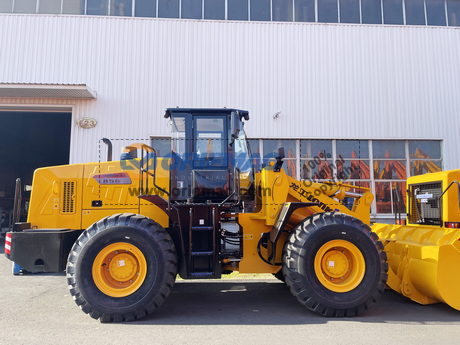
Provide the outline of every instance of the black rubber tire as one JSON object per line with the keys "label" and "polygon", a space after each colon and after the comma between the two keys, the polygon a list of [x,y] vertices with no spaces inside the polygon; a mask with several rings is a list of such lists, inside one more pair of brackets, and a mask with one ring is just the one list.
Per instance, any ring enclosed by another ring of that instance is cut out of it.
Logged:
{"label": "black rubber tire", "polygon": [[[320,213],[307,218],[295,227],[286,241],[283,253],[283,272],[288,286],[298,301],[312,311],[327,317],[345,317],[356,316],[368,309],[376,303],[383,293],[388,276],[386,272],[388,271],[387,257],[382,244],[375,233],[371,232],[370,227],[354,217],[339,213]],[[360,251],[364,258],[366,267],[364,277],[358,286],[351,291],[342,293],[331,291],[321,284],[316,276],[314,268],[314,260],[318,251],[323,245],[332,240],[345,240],[355,245]]]}
{"label": "black rubber tire", "polygon": [[283,282],[285,282],[285,277],[284,279],[283,271],[281,270],[276,273],[273,273],[273,276],[279,280]]}
{"label": "black rubber tire", "polygon": [[[144,216],[132,214],[116,214],[98,221],[82,233],[73,246],[69,254],[66,271],[68,284],[70,292],[77,305],[94,319],[98,319],[102,322],[117,322],[138,320],[152,312],[161,305],[169,294],[174,284],[177,272],[177,257],[175,248],[171,237],[159,224]],[[126,297],[117,298],[106,295],[97,288],[92,276],[92,265],[98,253],[107,246],[117,242],[126,242],[135,245],[145,257],[147,264],[147,273],[144,281],[137,291]]]}

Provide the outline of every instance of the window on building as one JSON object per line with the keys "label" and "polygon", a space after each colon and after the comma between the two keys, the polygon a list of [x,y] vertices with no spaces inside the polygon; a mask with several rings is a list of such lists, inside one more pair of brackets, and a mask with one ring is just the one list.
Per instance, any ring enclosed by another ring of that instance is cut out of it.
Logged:
{"label": "window on building", "polygon": [[285,140],[267,139],[263,141],[264,158],[263,163],[266,167],[270,158],[274,158],[278,156],[278,151],[280,147],[284,147],[285,156],[284,161],[283,167],[287,174],[292,177],[296,178],[297,174],[296,161],[297,153],[296,144],[296,140]]}
{"label": "window on building", "polygon": [[441,143],[438,141],[409,141],[409,147],[410,169],[411,176],[421,175],[421,174],[437,172],[441,171],[442,169]]}
{"label": "window on building", "polygon": [[225,18],[225,0],[204,0],[204,19],[224,20]]}
{"label": "window on building", "polygon": [[365,140],[337,140],[336,146],[337,158],[337,177],[342,180],[370,180],[369,155],[369,143]]}
{"label": "window on building", "polygon": [[0,13],[12,13],[13,7],[13,0],[2,0],[4,1],[0,1]]}
{"label": "window on building", "polygon": [[295,17],[295,21],[300,22],[314,22],[316,21],[315,16],[315,0],[295,0],[294,7]]}
{"label": "window on building", "polygon": [[382,23],[381,0],[361,0],[362,19],[362,23],[365,24],[382,24]]}
{"label": "window on building", "polygon": [[333,165],[333,161],[332,140],[300,140],[300,155],[301,179],[313,181],[320,180],[332,180],[335,173]]}
{"label": "window on building", "polygon": [[293,21],[293,0],[272,0],[272,20],[275,21]]}
{"label": "window on building", "polygon": [[90,15],[107,15],[108,13],[108,0],[87,0],[87,14]]}
{"label": "window on building", "polygon": [[404,24],[403,15],[403,7],[402,0],[383,0],[383,6],[384,24],[391,24],[400,25]]}
{"label": "window on building", "polygon": [[343,23],[360,23],[360,7],[359,0],[340,0],[340,22]]}
{"label": "window on building", "polygon": [[179,18],[179,0],[158,0],[158,17],[163,18]]}
{"label": "window on building", "polygon": [[426,24],[425,19],[425,10],[424,1],[418,0],[404,0],[405,7],[406,23],[408,25],[424,25]]}
{"label": "window on building", "polygon": [[426,11],[427,25],[440,26],[446,26],[446,20],[445,3],[444,1],[436,0],[425,0],[426,6]]}
{"label": "window on building", "polygon": [[398,141],[394,140],[390,141],[386,141],[375,140],[373,143],[373,155],[374,159],[406,159],[405,150],[405,141]]}
{"label": "window on building", "polygon": [[154,0],[135,0],[135,16],[138,17],[156,17],[156,1]]}
{"label": "window on building", "polygon": [[16,13],[36,13],[37,0],[16,0],[14,1],[14,5],[13,12]]}
{"label": "window on building", "polygon": [[181,5],[181,18],[190,19],[202,19],[203,1],[201,0],[182,0]]}
{"label": "window on building", "polygon": [[151,140],[150,146],[155,150],[157,158],[158,157],[163,157],[168,156],[171,152],[171,139],[168,137],[152,137]]}
{"label": "window on building", "polygon": [[448,25],[451,26],[460,26],[460,1],[456,0],[447,0]]}
{"label": "window on building", "polygon": [[228,20],[241,20],[243,21],[248,20],[248,0],[227,0],[227,14]]}
{"label": "window on building", "polygon": [[[347,185],[354,186],[347,188],[349,192],[361,194],[366,192],[366,188],[372,191],[375,197],[371,213],[376,214],[391,214],[397,212],[399,206],[404,213],[406,200],[405,196],[407,177],[442,170],[441,141],[401,140],[308,140],[268,139],[264,140],[252,139],[250,143],[254,161],[258,166],[262,155],[264,166],[268,164],[269,159],[276,156],[279,147],[284,147],[286,157],[283,167],[288,174],[293,177],[300,175],[300,179],[316,182],[331,180],[333,182],[340,180]],[[351,209],[355,199],[351,198],[345,198],[342,203]]]}
{"label": "window on building", "polygon": [[[370,188],[371,180],[369,154],[369,142],[366,140],[336,140],[336,158],[335,165],[337,173],[336,174],[337,178],[346,184],[358,187]],[[346,197],[342,202],[345,206],[351,209],[355,199]],[[360,194],[364,194],[365,190],[358,188],[351,188],[347,191]]]}
{"label": "window on building", "polygon": [[270,0],[251,0],[250,3],[250,20],[253,21],[270,21],[271,19]]}
{"label": "window on building", "polygon": [[60,14],[61,12],[61,0],[47,0],[45,1],[40,1],[39,4],[39,9],[38,13],[43,14]]}
{"label": "window on building", "polygon": [[63,0],[62,7],[62,13],[65,14],[85,14],[85,0]]}
{"label": "window on building", "polygon": [[318,22],[337,23],[338,21],[338,7],[337,0],[317,0],[318,12]]}
{"label": "window on building", "polygon": [[115,16],[132,16],[132,0],[111,0],[110,3],[110,15]]}
{"label": "window on building", "polygon": [[135,17],[147,17],[226,20],[279,21],[346,23],[409,25],[460,26],[460,0],[38,0],[0,0],[0,13],[33,13],[54,14],[77,14],[123,16],[132,16],[133,7]]}
{"label": "window on building", "polygon": [[374,194],[376,202],[376,212],[379,214],[389,214],[396,213],[399,209],[403,213],[405,212],[406,198],[406,182],[398,182],[394,181],[390,182],[377,181],[375,184],[375,189]]}
{"label": "window on building", "polygon": [[406,166],[407,161],[406,156],[406,145],[405,141],[389,141],[373,140],[373,171],[375,183],[375,193],[377,213],[394,213],[394,204],[398,199],[405,205],[405,186],[407,177]]}

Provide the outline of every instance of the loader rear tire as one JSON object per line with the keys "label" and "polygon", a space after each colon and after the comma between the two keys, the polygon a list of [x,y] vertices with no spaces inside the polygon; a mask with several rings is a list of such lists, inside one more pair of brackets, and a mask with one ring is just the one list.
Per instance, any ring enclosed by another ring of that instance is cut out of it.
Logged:
{"label": "loader rear tire", "polygon": [[77,305],[86,313],[102,322],[116,322],[137,320],[149,314],[161,305],[169,294],[174,284],[177,272],[177,256],[173,242],[168,233],[157,223],[147,217],[131,214],[117,214],[100,220],[84,231],[74,244],[68,258],[66,272],[69,289]]}
{"label": "loader rear tire", "polygon": [[370,227],[354,217],[339,213],[320,213],[305,219],[293,229],[285,244],[283,255],[283,272],[288,286],[298,301],[312,311],[327,317],[344,317],[355,316],[367,310],[377,302],[385,289],[388,267],[386,254],[383,250],[383,246],[375,233],[371,232]]}
{"label": "loader rear tire", "polygon": [[284,282],[285,282],[285,277],[284,279],[283,271],[281,270],[276,273],[273,273],[273,276],[279,280],[279,281]]}

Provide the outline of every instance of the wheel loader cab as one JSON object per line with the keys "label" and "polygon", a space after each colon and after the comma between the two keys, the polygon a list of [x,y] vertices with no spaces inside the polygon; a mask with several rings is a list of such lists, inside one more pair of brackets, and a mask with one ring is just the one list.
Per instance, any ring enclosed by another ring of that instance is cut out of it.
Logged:
{"label": "wheel loader cab", "polygon": [[[243,198],[253,198],[254,173],[250,158],[250,152],[243,127],[243,119],[248,120],[249,116],[248,112],[234,109],[187,109],[173,108],[166,110],[165,117],[171,119],[172,136],[171,145],[171,201],[192,201],[196,203],[210,202],[217,203],[226,201],[235,203]],[[240,183],[243,177],[246,183]]]}

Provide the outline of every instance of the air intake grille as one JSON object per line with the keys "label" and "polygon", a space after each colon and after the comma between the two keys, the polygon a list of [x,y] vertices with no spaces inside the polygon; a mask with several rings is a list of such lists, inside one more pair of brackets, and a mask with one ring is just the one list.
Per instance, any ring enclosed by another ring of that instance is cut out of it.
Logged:
{"label": "air intake grille", "polygon": [[424,184],[410,185],[409,189],[410,197],[410,223],[414,223],[428,225],[440,225],[440,219],[439,198],[442,193],[442,183],[439,182]]}
{"label": "air intake grille", "polygon": [[62,208],[61,212],[65,214],[72,213],[74,213],[74,201],[73,197],[75,188],[75,182],[71,181],[73,182],[63,182],[62,195]]}

